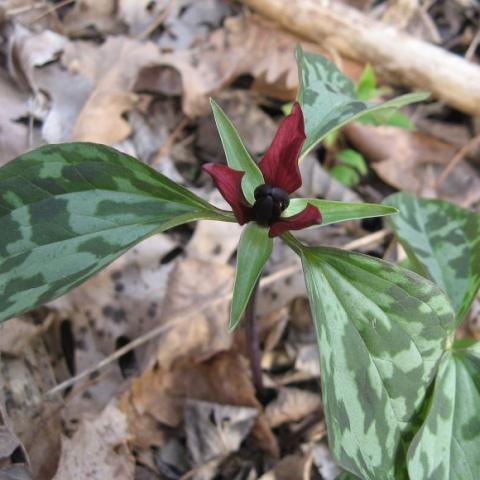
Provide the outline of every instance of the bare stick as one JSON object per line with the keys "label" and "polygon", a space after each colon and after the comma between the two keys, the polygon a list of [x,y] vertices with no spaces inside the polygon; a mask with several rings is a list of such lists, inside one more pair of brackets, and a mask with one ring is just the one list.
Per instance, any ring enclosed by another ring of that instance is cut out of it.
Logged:
{"label": "bare stick", "polygon": [[343,56],[364,63],[370,63],[383,78],[391,83],[426,90],[460,110],[474,116],[480,115],[480,67],[459,56],[400,31],[394,27],[375,20],[357,10],[335,1],[326,2],[318,0],[243,0],[244,4],[303,38],[313,41],[326,50],[335,49]]}
{"label": "bare stick", "polygon": [[258,289],[258,281],[257,281],[251,295],[246,308],[244,317],[245,327],[246,346],[251,368],[253,383],[258,397],[261,397],[263,393],[263,386],[261,362],[261,354],[258,323],[255,314],[255,308]]}
{"label": "bare stick", "polygon": [[475,137],[474,137],[458,151],[450,161],[438,179],[436,183],[436,188],[439,189],[451,173],[473,149],[480,145],[480,135]]}
{"label": "bare stick", "polygon": [[[80,380],[85,378],[118,360],[124,354],[164,334],[182,322],[188,321],[200,312],[208,308],[230,301],[233,295],[233,290],[229,291],[213,298],[207,298],[199,305],[179,311],[170,317],[168,323],[160,325],[146,333],[133,340],[99,362],[84,370],[75,376],[63,382],[46,392],[44,399],[47,400],[51,399],[73,385]],[[301,271],[301,265],[299,263],[284,268],[280,270],[262,278],[259,282],[259,289],[261,290],[274,283],[284,278],[297,274]],[[348,243],[343,248],[347,250],[352,250],[356,248],[364,247],[376,242],[389,232],[385,230],[381,230],[361,238]]]}

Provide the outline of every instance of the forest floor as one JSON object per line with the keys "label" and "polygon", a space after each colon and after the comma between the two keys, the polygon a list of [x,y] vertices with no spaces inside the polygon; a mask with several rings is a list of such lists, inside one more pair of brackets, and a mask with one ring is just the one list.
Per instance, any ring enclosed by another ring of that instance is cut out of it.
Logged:
{"label": "forest floor", "polygon": [[[256,314],[260,327],[264,392],[257,396],[252,382],[242,326],[233,333],[228,332],[228,296],[234,279],[235,251],[241,230],[240,226],[202,221],[173,229],[141,243],[90,280],[58,300],[0,325],[0,479],[231,480],[334,480],[341,471],[330,455],[320,393],[318,352],[300,267],[294,255],[279,241],[264,273],[265,283],[258,293]],[[207,99],[212,95],[232,119],[252,156],[259,159],[271,142],[286,105],[294,99],[298,82],[293,51],[295,44],[327,54],[356,83],[367,62],[350,58],[327,43],[306,41],[252,11],[243,2],[224,0],[78,0],[74,1],[0,0],[0,165],[41,144],[74,141],[105,143],[132,155],[219,206],[226,206],[201,168],[203,163],[226,161]],[[402,110],[416,128],[354,124],[344,127],[333,143],[321,147],[304,162],[301,195],[335,200],[377,202],[399,190],[450,201],[467,208],[480,209],[480,119],[438,95]],[[342,2],[364,15],[473,64],[480,64],[480,5],[474,0],[415,2],[354,0]],[[299,237],[306,242],[341,247],[396,261],[405,255],[382,219],[345,222],[303,232]],[[382,62],[377,64],[379,96],[385,98],[414,89],[415,85],[394,84],[381,76]],[[480,302],[478,298],[463,330],[480,340]],[[354,168],[343,165],[339,151],[354,150],[361,165]],[[114,352],[127,345],[136,347],[120,357]],[[223,295],[226,301],[212,305],[210,301]]]}

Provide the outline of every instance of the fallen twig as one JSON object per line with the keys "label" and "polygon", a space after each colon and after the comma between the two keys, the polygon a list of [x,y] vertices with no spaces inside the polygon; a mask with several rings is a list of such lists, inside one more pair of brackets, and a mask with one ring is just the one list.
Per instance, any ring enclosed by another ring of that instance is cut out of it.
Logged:
{"label": "fallen twig", "polygon": [[480,67],[459,56],[400,31],[393,27],[373,19],[359,11],[335,1],[325,2],[314,0],[243,0],[243,3],[264,16],[273,20],[303,38],[309,39],[325,49],[335,49],[344,56],[365,63],[370,63],[384,79],[394,84],[399,84],[432,92],[435,96],[462,111],[475,116],[480,116]]}
{"label": "fallen twig", "polygon": [[[163,324],[138,337],[106,357],[96,364],[91,367],[84,370],[75,376],[63,382],[46,392],[44,399],[49,400],[60,394],[66,389],[72,386],[78,381],[91,375],[118,360],[121,356],[153,339],[166,333],[181,322],[189,320],[200,312],[206,309],[223,303],[231,300],[233,294],[232,290],[215,296],[215,298],[208,298],[200,304],[182,310],[170,316],[168,323]],[[298,273],[302,270],[300,264],[289,266],[262,278],[259,283],[260,290],[282,279]],[[343,248],[347,250],[351,250],[370,245],[385,237],[390,232],[384,229],[348,243]]]}

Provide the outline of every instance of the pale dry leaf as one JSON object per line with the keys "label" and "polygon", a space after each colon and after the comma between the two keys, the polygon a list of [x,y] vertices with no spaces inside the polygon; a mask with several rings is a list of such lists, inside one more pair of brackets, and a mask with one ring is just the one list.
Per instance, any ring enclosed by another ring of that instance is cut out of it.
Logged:
{"label": "pale dry leaf", "polygon": [[206,220],[198,222],[194,235],[188,245],[187,250],[189,257],[211,262],[223,264],[227,263],[237,248],[241,233],[241,229],[240,225],[224,222],[209,221]]}
{"label": "pale dry leaf", "polygon": [[328,447],[322,443],[320,443],[314,446],[313,453],[313,461],[319,472],[324,480],[335,480],[339,476],[342,471],[340,467],[336,464]]}
{"label": "pale dry leaf", "polygon": [[[34,119],[42,121],[42,136],[48,143],[58,143],[70,140],[71,130],[91,91],[93,80],[83,72],[66,69],[57,61],[61,58],[62,52],[74,49],[80,50],[86,45],[83,41],[72,44],[66,37],[47,30],[40,33],[33,32],[18,26],[13,32],[10,38],[10,70],[19,83],[31,90],[33,94],[29,100],[27,113]],[[29,145],[30,149],[36,145]]]}
{"label": "pale dry leaf", "polygon": [[7,467],[0,469],[0,480],[33,480],[31,473],[24,465],[20,464],[14,464]]}
{"label": "pale dry leaf", "polygon": [[274,428],[288,422],[295,422],[300,420],[314,412],[319,411],[321,407],[321,402],[320,395],[306,390],[290,387],[283,387],[278,390],[278,394],[277,398],[268,404],[265,410],[265,415],[270,426]]}
{"label": "pale dry leaf", "polygon": [[80,36],[91,32],[91,28],[100,33],[114,33],[119,27],[117,17],[116,19],[117,0],[79,0],[74,3],[73,9],[68,12],[63,20],[63,24],[67,32],[73,36]]}
{"label": "pale dry leaf", "polygon": [[190,399],[186,402],[184,414],[185,427],[187,439],[187,445],[195,465],[199,466],[211,460],[225,457],[238,449],[241,443],[249,433],[254,423],[258,413],[256,408],[227,405]]}
{"label": "pale dry leaf", "polygon": [[159,16],[163,16],[168,10],[172,8],[172,2],[168,0],[118,0],[118,11],[117,15],[120,20],[127,25],[130,35],[136,36],[145,32],[151,27]]}
{"label": "pale dry leaf", "polygon": [[34,75],[36,69],[58,59],[69,42],[67,38],[55,32],[47,30],[37,33],[31,31],[20,25],[16,24],[13,31],[9,36],[8,63],[9,70],[13,77],[24,87],[28,87],[35,91],[37,90]]}
{"label": "pale dry leaf", "polygon": [[24,349],[36,339],[48,330],[51,322],[48,320],[38,324],[32,321],[32,319],[27,315],[24,316],[10,319],[6,322],[0,323],[0,353],[21,357]]}
{"label": "pale dry leaf", "polygon": [[[46,345],[41,338],[35,338],[24,349],[21,357],[3,355],[0,364],[0,401],[3,405],[2,415],[9,428],[18,438],[24,447],[29,459],[34,478],[43,479],[51,478],[55,471],[58,460],[61,429],[60,407],[62,403],[59,399],[44,403],[44,394],[55,385],[56,380],[52,365],[52,359]],[[37,438],[43,439],[40,443]]]}
{"label": "pale dry leaf", "polygon": [[[227,263],[237,248],[242,229],[238,224],[204,220],[200,220],[197,224],[194,234],[188,244],[186,250],[189,257],[200,260],[223,264]],[[228,210],[230,208],[219,192],[218,190],[214,190],[207,199],[211,203],[217,207]]]}
{"label": "pale dry leaf", "polygon": [[9,458],[12,454],[20,445],[18,438],[4,425],[0,425],[0,461],[2,461]]}
{"label": "pale dry leaf", "polygon": [[0,71],[0,103],[2,106],[0,113],[0,166],[1,166],[24,152],[28,147],[28,129],[24,124],[19,123],[19,119],[26,116],[28,111],[27,106],[28,96],[25,92],[21,92],[7,76],[3,71]]}
{"label": "pale dry leaf", "polygon": [[[187,322],[179,322],[162,337],[156,347],[157,351],[156,355],[152,354],[150,362],[155,362],[168,369],[174,362],[179,362],[182,358],[203,357],[211,355],[219,351],[228,349],[231,345],[232,339],[227,327],[229,311],[229,302],[224,302],[200,311]],[[233,283],[234,269],[228,265],[213,264],[209,262],[188,258],[177,263],[170,277],[161,314],[161,323],[168,324],[170,316],[185,310],[194,310],[197,306],[209,301],[213,300],[230,291]]]}
{"label": "pale dry leaf", "polygon": [[261,411],[261,406],[256,398],[247,363],[240,355],[225,351],[216,355],[210,359],[201,363],[186,361],[169,369],[158,367],[148,370],[140,377],[132,382],[130,390],[124,394],[120,402],[121,409],[126,412],[134,435],[134,444],[146,449],[150,445],[164,440],[159,424],[177,428],[182,423],[185,402],[189,399],[220,403],[220,404],[254,408],[259,412],[252,433],[259,446],[274,456],[278,455],[278,445]]}
{"label": "pale dry leaf", "polygon": [[310,473],[312,461],[310,452],[305,454],[294,454],[285,456],[277,463],[273,469],[260,477],[259,480],[310,480]]}
{"label": "pale dry leaf", "polygon": [[175,50],[192,47],[192,45],[210,32],[210,30],[221,26],[222,20],[232,12],[228,2],[221,0],[202,0],[201,2],[197,0],[175,0],[169,8],[168,14],[162,24],[163,31],[158,40],[159,46],[163,49],[171,49]]}
{"label": "pale dry leaf", "polygon": [[[174,53],[164,55],[161,64],[175,68],[181,75],[183,87],[183,111],[190,116],[201,115],[208,111],[208,97],[243,75],[251,75],[258,82],[252,86],[268,92],[269,96],[285,99],[293,99],[298,85],[297,69],[293,53],[294,46],[298,42],[298,38],[254,16],[244,17],[229,17],[224,23],[224,27],[213,32],[206,41],[193,50],[179,50]],[[307,43],[303,45],[310,51],[318,51],[318,47]],[[353,71],[352,64],[345,62],[344,66],[347,71]],[[154,75],[150,71],[150,80],[154,86]],[[163,69],[159,67],[156,72],[160,75]]]}
{"label": "pale dry leaf", "polygon": [[480,201],[480,175],[467,162],[463,162],[454,169],[440,188],[437,188],[437,182],[441,174],[457,152],[455,147],[423,133],[406,131],[398,128],[384,126],[378,127],[356,124],[347,126],[345,130],[349,139],[356,149],[372,162],[372,167],[383,180],[396,188],[413,193],[420,196],[439,197],[453,202],[463,206],[468,206]]}
{"label": "pale dry leaf", "polygon": [[58,470],[53,480],[75,480],[79,479],[100,480],[112,479],[121,480],[133,480],[135,461],[129,450],[127,443],[130,437],[127,418],[115,405],[110,404],[96,417],[84,419],[79,428],[72,438],[63,437],[61,455]]}
{"label": "pale dry leaf", "polygon": [[[277,123],[257,105],[258,98],[249,91],[237,90],[222,93],[214,97],[234,125],[238,132],[242,141],[253,158],[260,158],[266,151],[274,138],[277,128]],[[202,157],[209,161],[224,161],[225,155],[214,120],[213,114],[199,118],[197,138],[195,146],[200,149]]]}
{"label": "pale dry leaf", "polygon": [[318,347],[316,343],[309,344],[300,346],[298,352],[297,357],[295,363],[295,370],[306,373],[312,377],[310,378],[319,378],[320,374],[319,356]]}
{"label": "pale dry leaf", "polygon": [[133,91],[139,72],[143,69],[159,62],[160,55],[156,46],[152,43],[143,43],[122,37],[111,37],[99,48],[94,49],[83,42],[69,45],[62,60],[68,67],[70,71],[80,72],[93,81],[93,88],[77,119],[72,131],[72,140],[81,141],[90,141],[108,144],[112,144],[122,141],[131,133],[131,127],[122,115],[136,108],[140,98]]}
{"label": "pale dry leaf", "polygon": [[43,139],[48,143],[60,143],[70,141],[73,127],[89,96],[92,86],[89,80],[82,74],[65,70],[59,63],[55,63],[35,71],[34,78],[35,84],[38,89],[35,99],[46,112],[43,116],[37,115],[43,122],[41,130]]}
{"label": "pale dry leaf", "polygon": [[351,189],[342,184],[331,176],[327,172],[318,161],[314,155],[308,155],[300,166],[301,175],[303,180],[302,185],[298,191],[299,197],[308,197],[313,198],[317,197],[324,198],[328,200],[351,202],[362,202],[361,197]]}
{"label": "pale dry leaf", "polygon": [[[77,371],[81,371],[94,365],[115,351],[117,347],[153,329],[159,322],[163,303],[167,290],[169,276],[174,266],[174,262],[165,262],[168,254],[177,248],[177,244],[166,235],[159,234],[145,240],[134,247],[92,278],[77,288],[50,304],[63,318],[72,319],[72,330],[74,339],[73,352]],[[88,388],[81,395],[71,398],[64,414],[65,419],[70,420],[76,419],[84,412],[98,412],[114,396],[125,381],[124,376],[129,376],[136,369],[140,372],[149,359],[149,350],[147,346],[135,350],[134,355],[136,362],[128,366],[128,371],[123,371],[117,366],[103,373],[101,380]]]}

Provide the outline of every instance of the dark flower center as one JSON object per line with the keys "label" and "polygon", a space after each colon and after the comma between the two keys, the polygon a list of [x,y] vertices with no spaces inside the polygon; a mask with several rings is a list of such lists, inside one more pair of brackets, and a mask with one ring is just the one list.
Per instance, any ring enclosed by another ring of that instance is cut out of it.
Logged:
{"label": "dark flower center", "polygon": [[252,208],[257,223],[262,226],[270,226],[279,219],[282,212],[288,207],[290,200],[287,192],[282,189],[270,186],[271,185],[266,184],[257,187],[254,192],[255,202]]}

